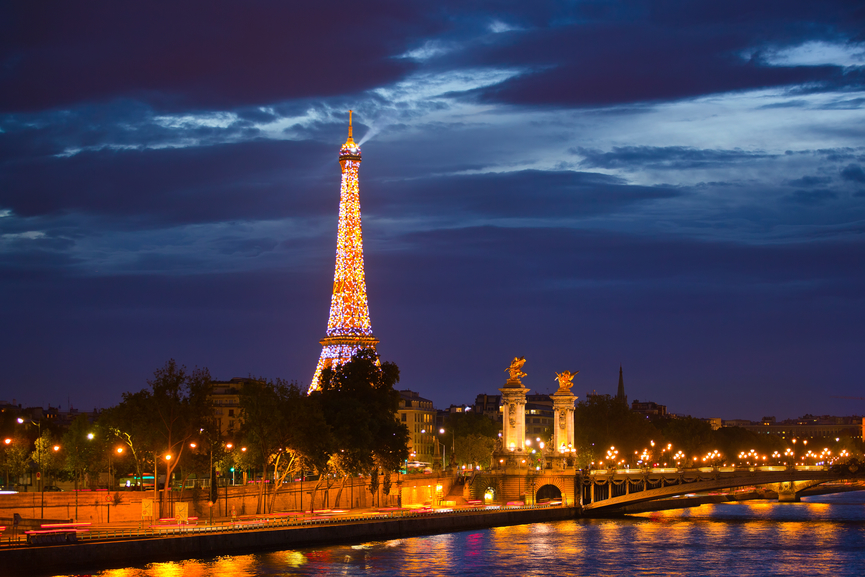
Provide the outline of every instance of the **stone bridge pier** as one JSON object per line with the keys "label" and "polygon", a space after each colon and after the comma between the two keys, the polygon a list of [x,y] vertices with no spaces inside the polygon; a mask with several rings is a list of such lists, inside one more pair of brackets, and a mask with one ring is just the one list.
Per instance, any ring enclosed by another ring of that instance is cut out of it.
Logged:
{"label": "stone bridge pier", "polygon": [[551,501],[561,500],[562,504],[568,506],[579,506],[579,471],[575,471],[573,467],[552,467],[543,468],[539,471],[521,463],[522,458],[518,458],[507,464],[502,464],[495,470],[475,475],[469,483],[468,498],[492,501],[502,505],[519,502],[529,505]]}
{"label": "stone bridge pier", "polygon": [[778,494],[778,502],[799,502],[800,498],[799,493],[804,490],[822,483],[824,481],[816,481],[809,480],[805,481],[788,481],[777,483],[770,483],[763,486]]}

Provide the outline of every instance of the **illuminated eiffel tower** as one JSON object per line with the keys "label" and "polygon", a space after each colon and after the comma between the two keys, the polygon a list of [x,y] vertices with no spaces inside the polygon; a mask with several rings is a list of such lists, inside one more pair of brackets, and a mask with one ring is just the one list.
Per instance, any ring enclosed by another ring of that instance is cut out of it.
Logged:
{"label": "illuminated eiffel tower", "polygon": [[342,171],[336,257],[333,291],[326,337],[321,340],[322,352],[310,386],[309,392],[319,389],[321,373],[324,368],[341,365],[351,359],[353,354],[363,348],[374,349],[379,341],[373,336],[369,315],[365,280],[358,180],[358,171],[361,160],[361,151],[352,138],[352,111],[350,115],[347,140],[340,150],[339,161]]}

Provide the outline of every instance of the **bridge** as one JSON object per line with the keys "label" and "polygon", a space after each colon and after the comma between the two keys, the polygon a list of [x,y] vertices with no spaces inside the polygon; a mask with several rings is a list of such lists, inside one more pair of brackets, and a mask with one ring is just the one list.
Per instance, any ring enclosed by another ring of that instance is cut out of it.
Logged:
{"label": "bridge", "polygon": [[[566,467],[527,472],[509,467],[474,476],[465,488],[464,495],[479,499],[493,499],[499,502],[523,501],[527,504],[559,499],[565,504],[580,506],[584,515],[610,515],[623,514],[636,505],[653,502],[653,510],[680,508],[726,499],[713,498],[709,494],[745,487],[754,487],[776,494],[780,502],[796,502],[803,491],[825,483],[852,480],[862,481],[865,470],[854,464],[826,466],[722,466],[691,468],[642,468],[581,471]],[[703,498],[671,500],[674,496],[701,494]],[[851,487],[824,490],[824,492],[851,491]],[[865,485],[858,485],[859,489],[865,489]]]}

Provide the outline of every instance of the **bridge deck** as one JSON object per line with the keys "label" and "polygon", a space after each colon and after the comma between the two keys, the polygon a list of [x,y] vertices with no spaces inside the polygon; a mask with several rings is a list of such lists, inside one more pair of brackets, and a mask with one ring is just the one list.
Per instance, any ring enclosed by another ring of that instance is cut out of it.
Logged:
{"label": "bridge deck", "polygon": [[806,483],[810,486],[828,481],[851,477],[854,472],[828,467],[776,467],[743,468],[725,467],[706,467],[695,469],[653,469],[592,471],[581,479],[584,511],[612,511],[628,505],[667,498],[685,493],[699,493],[739,487],[787,483]]}

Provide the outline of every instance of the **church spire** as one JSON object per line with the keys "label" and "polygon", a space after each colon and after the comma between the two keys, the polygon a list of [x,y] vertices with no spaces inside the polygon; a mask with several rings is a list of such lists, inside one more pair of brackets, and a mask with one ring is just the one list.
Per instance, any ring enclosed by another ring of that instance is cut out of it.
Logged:
{"label": "church spire", "polygon": [[622,366],[620,364],[620,370],[619,374],[618,387],[616,396],[616,400],[622,404],[627,407],[627,396],[625,395]]}

